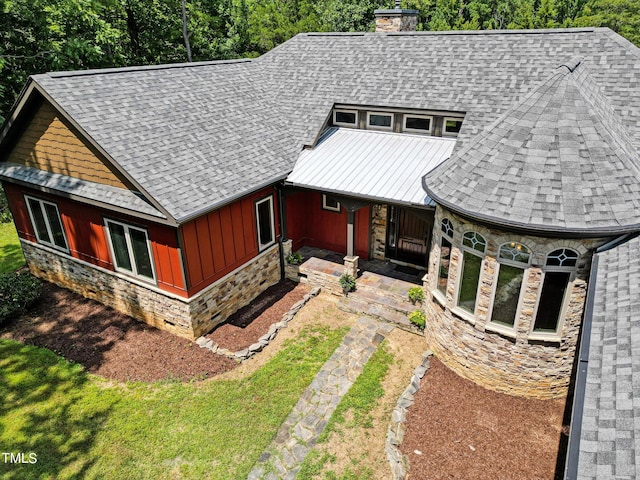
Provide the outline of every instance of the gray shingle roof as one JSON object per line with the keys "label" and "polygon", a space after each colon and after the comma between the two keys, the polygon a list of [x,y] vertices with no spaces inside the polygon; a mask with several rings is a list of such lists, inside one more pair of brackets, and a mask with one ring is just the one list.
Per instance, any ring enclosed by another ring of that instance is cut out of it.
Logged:
{"label": "gray shingle roof", "polygon": [[637,403],[640,398],[640,236],[598,256],[598,264],[591,329],[583,413],[581,423],[577,479],[635,479],[640,473],[640,410]]}
{"label": "gray shingle roof", "polygon": [[454,139],[428,136],[334,127],[327,131],[313,149],[306,149],[302,151],[291,174],[287,178],[286,183],[296,186],[319,189],[326,192],[339,193],[372,199],[379,201],[422,206],[431,206],[435,205],[422,188],[421,177],[449,157],[455,143]]}
{"label": "gray shingle roof", "polygon": [[0,178],[12,180],[25,184],[31,184],[50,190],[67,194],[71,196],[121,208],[127,211],[144,214],[161,219],[167,219],[164,215],[130,190],[102,184],[86,181],[76,178],[50,172],[9,162],[0,162]]}
{"label": "gray shingle roof", "polygon": [[574,55],[583,55],[595,81],[628,132],[636,151],[640,142],[640,59],[638,49],[607,29],[577,29],[569,30],[518,32],[441,32],[389,34],[300,34],[256,60],[239,62],[214,62],[164,67],[38,75],[33,78],[61,108],[130,176],[177,220],[182,221],[205,209],[216,207],[275,178],[284,178],[292,169],[303,146],[314,143],[334,103],[460,111],[467,112],[458,143],[458,149],[548,76],[551,70]]}
{"label": "gray shingle roof", "polygon": [[618,233],[640,229],[640,170],[638,166],[638,153],[613,109],[589,74],[585,63],[575,60],[558,68],[540,85],[454,154],[451,158],[425,177],[425,189],[438,201],[455,211],[503,225],[513,225],[536,231],[595,232]]}

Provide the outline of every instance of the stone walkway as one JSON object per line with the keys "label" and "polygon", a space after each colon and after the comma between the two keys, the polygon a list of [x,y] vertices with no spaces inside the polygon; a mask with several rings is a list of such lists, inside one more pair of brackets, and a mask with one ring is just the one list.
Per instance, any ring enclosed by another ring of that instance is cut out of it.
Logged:
{"label": "stone walkway", "polygon": [[306,456],[324,430],[328,421],[342,399],[362,371],[364,366],[384,338],[393,330],[393,326],[381,323],[366,317],[361,317],[346,335],[342,343],[324,365],[304,392],[292,411],[279,430],[274,441],[264,452],[248,477],[248,480],[258,480],[295,479],[297,473]]}

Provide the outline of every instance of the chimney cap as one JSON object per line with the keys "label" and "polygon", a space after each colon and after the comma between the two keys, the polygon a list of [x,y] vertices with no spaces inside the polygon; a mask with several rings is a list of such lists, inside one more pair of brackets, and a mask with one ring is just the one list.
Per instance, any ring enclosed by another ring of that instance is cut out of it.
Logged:
{"label": "chimney cap", "polygon": [[395,9],[378,9],[373,11],[375,15],[416,15],[420,14],[418,10],[401,9],[393,8]]}

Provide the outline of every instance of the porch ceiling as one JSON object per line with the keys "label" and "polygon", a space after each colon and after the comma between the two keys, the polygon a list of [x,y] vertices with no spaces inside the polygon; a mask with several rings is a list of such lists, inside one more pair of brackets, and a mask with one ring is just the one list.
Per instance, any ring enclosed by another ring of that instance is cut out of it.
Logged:
{"label": "porch ceiling", "polygon": [[323,136],[314,148],[303,150],[299,156],[294,168],[287,178],[286,183],[291,185],[393,203],[422,206],[434,206],[432,199],[425,193],[421,183],[422,177],[449,157],[455,144],[455,139],[417,135],[344,128],[331,128]]}

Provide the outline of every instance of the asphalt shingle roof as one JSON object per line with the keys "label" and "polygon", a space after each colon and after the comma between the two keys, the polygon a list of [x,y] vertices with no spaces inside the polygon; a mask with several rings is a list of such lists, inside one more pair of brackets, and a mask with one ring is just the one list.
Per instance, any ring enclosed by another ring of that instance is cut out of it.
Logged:
{"label": "asphalt shingle roof", "polygon": [[34,80],[94,141],[176,220],[183,221],[251,191],[272,180],[284,177],[291,171],[304,145],[314,144],[334,103],[457,111],[466,113],[456,149],[461,147],[545,79],[552,70],[575,55],[583,56],[594,80],[627,132],[637,152],[640,142],[640,57],[638,49],[608,29],[574,29],[520,32],[437,32],[390,34],[301,34],[255,60],[235,62],[211,62],[173,66],[35,75]]}
{"label": "asphalt shingle roof", "polygon": [[83,180],[77,178],[50,172],[9,162],[0,162],[0,178],[8,179],[25,184],[32,184],[76,197],[108,205],[112,205],[131,212],[140,213],[162,219],[167,219],[164,215],[130,190]]}
{"label": "asphalt shingle roof", "polygon": [[640,229],[640,170],[638,166],[638,153],[621,123],[600,89],[593,81],[584,62],[576,59],[558,68],[540,85],[437,168],[424,177],[425,188],[437,201],[456,211],[502,225],[515,225],[529,230],[574,232],[597,231],[613,234]]}
{"label": "asphalt shingle roof", "polygon": [[577,479],[635,479],[640,472],[640,410],[637,405],[640,394],[640,236],[609,251],[598,254],[598,263],[590,339],[583,414],[581,420],[581,430],[577,474]]}

